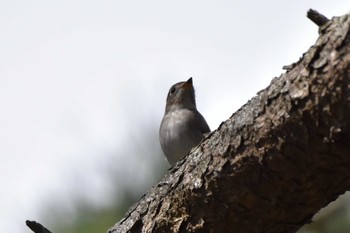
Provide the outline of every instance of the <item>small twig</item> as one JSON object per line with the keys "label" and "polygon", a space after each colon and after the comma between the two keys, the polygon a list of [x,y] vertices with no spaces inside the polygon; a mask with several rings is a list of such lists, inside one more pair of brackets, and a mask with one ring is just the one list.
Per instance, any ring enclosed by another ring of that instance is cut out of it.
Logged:
{"label": "small twig", "polygon": [[26,220],[26,224],[33,232],[38,233],[53,233],[47,229],[39,223],[38,223],[34,221],[32,221]]}
{"label": "small twig", "polygon": [[309,9],[309,11],[307,13],[307,17],[318,26],[320,27],[327,23],[329,20],[329,19],[315,10],[311,9]]}

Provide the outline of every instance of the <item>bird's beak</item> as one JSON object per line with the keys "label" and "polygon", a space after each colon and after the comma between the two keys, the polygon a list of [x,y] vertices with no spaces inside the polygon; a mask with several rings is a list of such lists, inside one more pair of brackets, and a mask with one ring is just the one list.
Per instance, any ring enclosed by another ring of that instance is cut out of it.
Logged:
{"label": "bird's beak", "polygon": [[184,81],[183,87],[188,88],[193,88],[193,86],[192,77],[190,78],[185,82]]}

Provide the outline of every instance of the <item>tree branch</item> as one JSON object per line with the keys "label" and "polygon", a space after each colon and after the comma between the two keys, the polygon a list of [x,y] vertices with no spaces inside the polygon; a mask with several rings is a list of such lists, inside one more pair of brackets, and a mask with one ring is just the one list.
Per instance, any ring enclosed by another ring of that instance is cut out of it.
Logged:
{"label": "tree branch", "polygon": [[50,231],[43,226],[41,224],[34,221],[32,221],[26,220],[26,224],[33,232],[38,233],[51,233],[51,231]]}
{"label": "tree branch", "polygon": [[262,91],[234,114],[179,163],[155,186],[134,205],[120,222],[110,229],[108,233],[131,232],[251,232],[294,232],[310,220],[316,212],[350,188],[350,44],[350,15],[331,19],[324,27],[315,45],[310,48],[293,68],[272,81],[269,87]]}
{"label": "tree branch", "polygon": [[309,9],[309,11],[307,13],[307,17],[318,26],[320,27],[327,23],[329,20],[329,19],[315,10],[311,9]]}

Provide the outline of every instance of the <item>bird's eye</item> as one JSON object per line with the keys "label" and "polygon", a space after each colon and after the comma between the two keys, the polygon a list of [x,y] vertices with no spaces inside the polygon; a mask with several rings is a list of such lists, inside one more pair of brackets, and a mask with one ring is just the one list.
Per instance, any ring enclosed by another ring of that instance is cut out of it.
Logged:
{"label": "bird's eye", "polygon": [[174,94],[176,90],[176,88],[175,87],[171,87],[170,92],[170,94]]}

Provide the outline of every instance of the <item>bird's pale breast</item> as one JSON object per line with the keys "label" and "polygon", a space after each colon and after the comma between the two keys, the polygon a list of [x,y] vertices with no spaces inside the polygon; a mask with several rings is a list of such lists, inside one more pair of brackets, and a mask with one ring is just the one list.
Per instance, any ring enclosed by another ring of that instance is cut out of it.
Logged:
{"label": "bird's pale breast", "polygon": [[203,136],[198,124],[196,122],[196,117],[202,117],[198,112],[199,116],[195,115],[198,113],[187,109],[180,109],[178,110],[172,111],[166,114],[163,119],[161,125],[160,131],[161,145],[164,152],[168,160],[172,164],[174,164],[189,152],[191,148],[197,145],[201,140]]}

